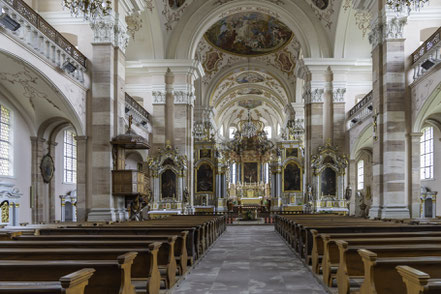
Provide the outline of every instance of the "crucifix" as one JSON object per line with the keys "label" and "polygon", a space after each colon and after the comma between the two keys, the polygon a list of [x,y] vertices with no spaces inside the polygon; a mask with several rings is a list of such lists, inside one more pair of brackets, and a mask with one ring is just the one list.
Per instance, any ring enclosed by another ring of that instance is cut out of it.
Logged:
{"label": "crucifix", "polygon": [[133,121],[133,115],[130,115],[128,119],[128,132],[132,131],[131,130],[132,125]]}
{"label": "crucifix", "polygon": [[377,109],[376,108],[374,115],[372,116],[373,120],[373,137],[374,141],[377,141],[378,139],[377,131],[378,125],[378,117],[379,113]]}

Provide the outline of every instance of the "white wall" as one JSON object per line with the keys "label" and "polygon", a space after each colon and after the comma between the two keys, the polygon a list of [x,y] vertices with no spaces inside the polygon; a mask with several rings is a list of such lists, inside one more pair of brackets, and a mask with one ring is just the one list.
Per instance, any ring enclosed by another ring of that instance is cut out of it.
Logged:
{"label": "white wall", "polygon": [[30,205],[31,170],[31,140],[30,142],[31,133],[25,121],[16,108],[12,106],[0,92],[0,103],[12,111],[13,149],[13,164],[14,168],[12,177],[0,177],[0,182],[9,183],[13,183],[23,195],[20,200],[19,215],[19,223],[24,222],[31,223],[32,217]]}

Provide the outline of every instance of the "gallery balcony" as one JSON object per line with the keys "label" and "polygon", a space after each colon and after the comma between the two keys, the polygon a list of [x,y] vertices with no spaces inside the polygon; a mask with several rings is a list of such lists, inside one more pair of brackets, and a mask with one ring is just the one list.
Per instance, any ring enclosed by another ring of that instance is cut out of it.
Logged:
{"label": "gallery balcony", "polygon": [[348,129],[350,129],[356,125],[362,122],[367,118],[371,116],[373,111],[373,107],[372,103],[373,97],[373,93],[372,91],[369,93],[359,102],[349,111],[349,115],[347,120],[348,124]]}
{"label": "gallery balcony", "polygon": [[149,112],[139,103],[132,97],[129,94],[125,93],[125,110],[126,116],[128,116],[132,115],[134,122],[139,126],[145,129],[149,132],[151,132],[151,123],[150,118],[151,116]]}
{"label": "gallery balcony", "polygon": [[428,38],[411,56],[412,60],[411,63],[411,67],[413,71],[413,83],[419,79],[441,62],[441,26],[437,31]]}
{"label": "gallery balcony", "polygon": [[51,64],[84,85],[84,73],[86,72],[87,60],[85,56],[73,45],[56,30],[50,25],[36,12],[22,0],[0,0],[0,26],[4,29],[0,31],[5,34],[43,58]]}

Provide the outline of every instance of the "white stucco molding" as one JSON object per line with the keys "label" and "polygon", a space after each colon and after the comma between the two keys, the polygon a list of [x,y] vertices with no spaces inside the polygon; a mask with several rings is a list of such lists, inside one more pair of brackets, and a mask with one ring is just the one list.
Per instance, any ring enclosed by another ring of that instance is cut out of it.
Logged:
{"label": "white stucco molding", "polygon": [[159,60],[150,60],[128,61],[126,63],[126,71],[127,75],[137,76],[138,75],[155,75],[161,74],[165,75],[166,74],[168,67],[174,75],[179,75],[183,74],[187,75],[191,75],[193,79],[202,78],[205,74],[204,70],[201,63],[196,60],[174,59],[163,59]]}

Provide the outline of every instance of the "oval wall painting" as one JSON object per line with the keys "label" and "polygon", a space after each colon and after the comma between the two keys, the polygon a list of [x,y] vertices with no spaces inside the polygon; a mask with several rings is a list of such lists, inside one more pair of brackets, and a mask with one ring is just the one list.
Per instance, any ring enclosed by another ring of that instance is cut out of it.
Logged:
{"label": "oval wall painting", "polygon": [[265,78],[261,75],[257,73],[253,72],[247,72],[240,74],[236,79],[236,80],[239,84],[252,83],[260,83],[265,81]]}
{"label": "oval wall painting", "polygon": [[314,0],[312,1],[319,9],[324,10],[328,7],[329,3],[329,0]]}
{"label": "oval wall painting", "polygon": [[256,12],[248,12],[246,13],[240,13],[225,17],[214,24],[204,35],[208,42],[219,49],[236,55],[249,56],[256,56],[273,53],[286,45],[292,39],[293,35],[292,31],[284,24],[275,18],[268,15]]}
{"label": "oval wall painting", "polygon": [[170,8],[175,9],[177,9],[181,7],[186,1],[187,0],[168,0]]}

